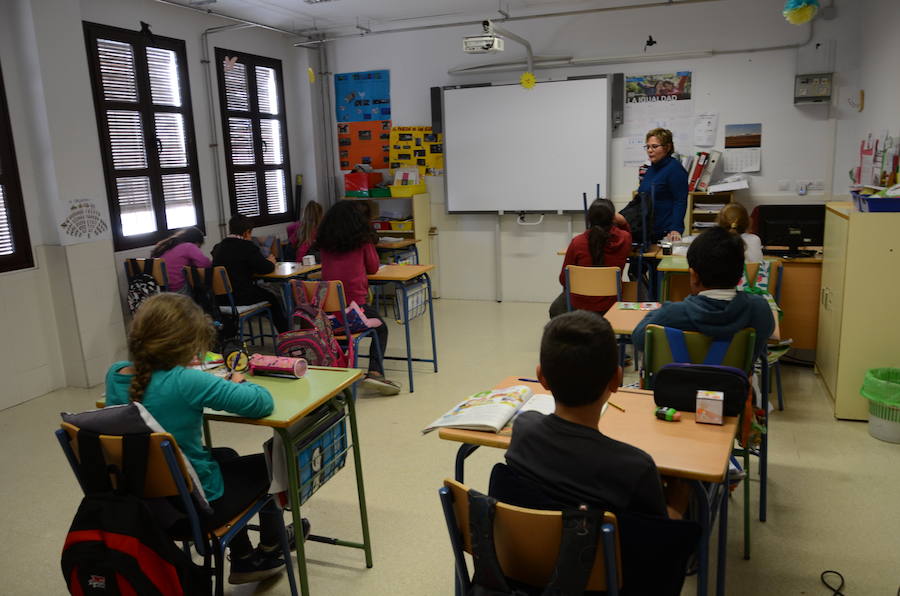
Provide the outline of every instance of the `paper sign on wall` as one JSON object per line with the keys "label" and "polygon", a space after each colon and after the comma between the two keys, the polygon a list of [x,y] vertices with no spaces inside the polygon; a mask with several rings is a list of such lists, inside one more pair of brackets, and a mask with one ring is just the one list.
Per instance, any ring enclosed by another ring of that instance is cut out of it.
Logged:
{"label": "paper sign on wall", "polygon": [[340,170],[349,170],[359,164],[367,165],[374,169],[386,169],[388,165],[391,120],[383,121],[353,122],[338,123],[338,145],[340,165]]}
{"label": "paper sign on wall", "polygon": [[433,133],[431,126],[417,126],[415,127],[392,127],[390,134],[390,146],[389,155],[390,169],[395,170],[402,167],[418,167],[420,175],[442,173],[444,167],[443,152],[443,141],[441,133]]}
{"label": "paper sign on wall", "polygon": [[386,169],[388,165],[388,150],[391,125],[390,78],[388,69],[349,73],[339,73],[334,76],[335,96],[335,114],[337,122],[337,130],[340,170],[349,170],[359,164],[367,165],[374,169]]}
{"label": "paper sign on wall", "polygon": [[753,123],[751,124],[737,124],[725,125],[725,148],[723,160],[724,171],[728,173],[735,172],[758,172],[761,168],[761,123]]}

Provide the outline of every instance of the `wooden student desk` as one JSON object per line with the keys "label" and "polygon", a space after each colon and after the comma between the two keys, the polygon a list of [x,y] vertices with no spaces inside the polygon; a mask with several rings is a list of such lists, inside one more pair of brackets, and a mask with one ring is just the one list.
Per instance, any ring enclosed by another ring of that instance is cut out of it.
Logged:
{"label": "wooden student desk", "polygon": [[[394,282],[401,295],[402,303],[400,307],[403,316],[400,322],[404,327],[406,346],[406,358],[383,355],[383,359],[407,360],[409,387],[410,394],[414,389],[412,361],[433,363],[434,372],[438,372],[438,363],[436,351],[436,343],[431,282],[428,272],[434,269],[435,265],[396,265],[384,265],[374,274],[366,276],[371,284],[382,285]],[[426,286],[427,309],[430,323],[432,350],[432,359],[412,358],[409,324],[409,312],[407,282],[423,280]]]}
{"label": "wooden student desk", "polygon": [[413,250],[415,257],[415,264],[419,264],[419,256],[418,247],[415,245],[421,240],[412,238],[413,239],[405,239],[393,242],[387,242],[381,241],[376,244],[376,250],[387,252],[395,255],[402,250],[410,248]]}
{"label": "wooden student desk", "polygon": [[[725,563],[726,557],[728,492],[726,483],[728,463],[738,428],[738,418],[726,417],[723,426],[695,423],[695,414],[682,411],[682,422],[667,422],[656,419],[652,392],[633,389],[621,389],[611,396],[611,401],[624,408],[625,412],[613,407],[607,408],[600,421],[599,430],[609,437],[631,444],[650,454],[661,474],[691,480],[699,510],[698,518],[703,530],[699,551],[698,596],[707,594],[709,540],[714,519],[714,509],[719,509],[717,594],[724,594]],[[439,429],[440,439],[462,443],[457,452],[455,468],[455,479],[463,483],[465,459],[481,446],[507,449],[512,437],[495,433],[452,429]],[[508,377],[495,386],[499,388],[515,385],[527,385],[537,393],[547,393],[539,384],[519,381],[517,377]],[[712,485],[710,491],[704,483]]]}
{"label": "wooden student desk", "polygon": [[[621,302],[616,302],[604,316],[610,324],[616,334],[623,335],[631,335],[634,329],[643,319],[648,314],[654,311],[626,310],[619,308]],[[776,341],[780,341],[781,334],[777,313],[773,311],[773,315],[775,322],[775,326],[770,339]]]}
{"label": "wooden student desk", "polygon": [[287,316],[290,318],[294,310],[293,297],[291,292],[290,281],[293,279],[304,279],[311,273],[321,269],[321,264],[310,265],[306,265],[296,262],[275,262],[275,268],[272,272],[265,274],[259,274],[254,277],[279,284],[281,287],[284,306]]}

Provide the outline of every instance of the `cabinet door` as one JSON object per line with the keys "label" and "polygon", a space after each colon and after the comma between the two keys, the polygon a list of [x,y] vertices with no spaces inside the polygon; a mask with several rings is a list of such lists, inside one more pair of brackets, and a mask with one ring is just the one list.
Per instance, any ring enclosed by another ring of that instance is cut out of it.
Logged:
{"label": "cabinet door", "polygon": [[819,326],[816,356],[816,364],[828,389],[833,397],[836,395],[838,363],[840,348],[844,278],[845,276],[846,248],[849,221],[827,209],[826,216],[822,273],[822,284],[819,303]]}

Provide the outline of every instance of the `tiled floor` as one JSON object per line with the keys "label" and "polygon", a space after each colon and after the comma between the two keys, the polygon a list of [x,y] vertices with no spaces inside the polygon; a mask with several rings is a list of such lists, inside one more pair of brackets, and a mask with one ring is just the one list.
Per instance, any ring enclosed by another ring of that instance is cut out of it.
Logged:
{"label": "tiled floor", "polygon": [[[374,568],[365,570],[362,552],[315,543],[308,545],[310,587],[315,595],[400,595],[451,594],[451,556],[436,491],[444,477],[451,475],[456,445],[441,442],[436,435],[421,436],[420,429],[469,393],[490,387],[505,375],[533,375],[541,327],[546,320],[546,305],[440,300],[436,302],[440,372],[435,375],[428,364],[416,364],[416,392],[390,397],[361,397],[358,403],[362,453],[374,550]],[[741,494],[731,502],[728,553],[728,595],[827,594],[818,577],[824,569],[839,569],[847,579],[845,594],[856,596],[895,595],[900,582],[900,447],[870,438],[865,424],[835,421],[819,380],[810,369],[783,367],[787,409],[772,416],[768,522],[753,522],[753,556],[749,562],[741,558]],[[89,409],[100,392],[99,388],[60,390],[0,413],[0,471],[2,475],[0,521],[5,537],[0,543],[1,594],[44,595],[65,593],[58,562],[61,544],[81,494],[51,433],[58,426],[58,412]],[[352,472],[348,468],[323,487],[303,509],[316,533],[359,539]],[[269,434],[262,428],[213,423],[214,442],[248,453],[256,451]],[[481,449],[468,460],[467,483],[485,488],[490,467],[503,458],[500,451]],[[232,588],[229,594],[288,594],[287,581],[282,577],[266,583]],[[413,340],[417,352],[428,349],[427,318],[414,321]],[[391,323],[390,354],[400,354],[403,342],[401,328]],[[405,363],[389,362],[389,376],[407,387]],[[683,593],[694,593],[695,585],[690,577]],[[754,511],[758,483],[753,479]]]}

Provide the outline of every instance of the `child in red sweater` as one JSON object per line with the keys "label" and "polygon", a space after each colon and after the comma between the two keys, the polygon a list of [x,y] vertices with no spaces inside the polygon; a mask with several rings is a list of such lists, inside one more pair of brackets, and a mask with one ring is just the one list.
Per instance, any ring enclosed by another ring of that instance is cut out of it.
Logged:
{"label": "child in red sweater", "polygon": [[[629,224],[621,215],[616,213],[611,201],[607,199],[596,199],[589,208],[588,215],[589,229],[574,238],[567,249],[559,279],[561,285],[565,286],[565,270],[568,265],[595,267],[618,267],[623,270],[632,246],[632,237]],[[615,303],[617,297],[594,297],[571,294],[572,308],[594,311],[603,314]],[[550,305],[549,313],[551,318],[566,312],[565,291]]]}
{"label": "child in red sweater", "polygon": [[[341,200],[329,208],[321,222],[313,250],[319,249],[322,268],[322,279],[327,281],[338,280],[342,282],[347,302],[355,301],[369,318],[381,319],[375,308],[368,304],[368,275],[378,271],[380,264],[375,245],[378,241],[377,235],[355,201]],[[383,361],[377,357],[374,341],[370,347],[368,373],[362,383],[385,395],[399,394],[400,386],[384,377]],[[381,355],[385,354],[388,337],[388,328],[382,319],[382,324],[374,328]]]}

